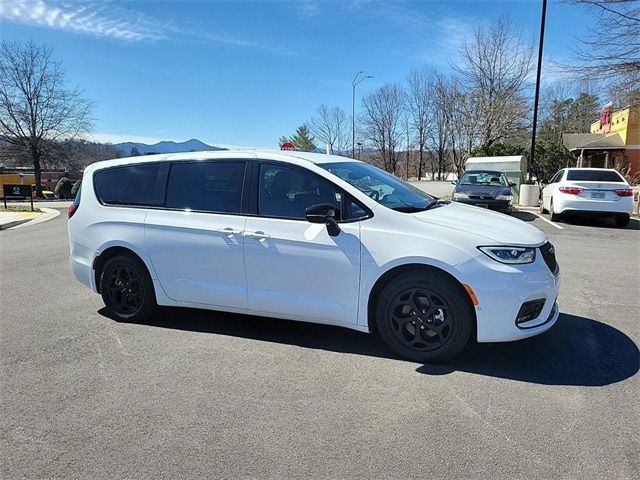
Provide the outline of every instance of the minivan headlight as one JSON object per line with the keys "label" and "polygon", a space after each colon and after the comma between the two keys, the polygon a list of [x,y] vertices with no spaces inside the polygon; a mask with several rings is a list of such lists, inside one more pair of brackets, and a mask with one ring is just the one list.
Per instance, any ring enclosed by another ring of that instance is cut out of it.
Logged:
{"label": "minivan headlight", "polygon": [[482,252],[493,259],[501,263],[508,264],[526,264],[531,263],[535,260],[536,250],[535,248],[528,247],[506,246],[483,246],[477,248]]}
{"label": "minivan headlight", "polygon": [[496,197],[496,200],[506,200],[511,201],[512,199],[512,195],[508,194],[509,195],[505,195],[501,194]]}
{"label": "minivan headlight", "polygon": [[459,199],[467,199],[469,198],[467,194],[463,192],[456,192],[454,193],[453,194],[453,198],[454,200]]}

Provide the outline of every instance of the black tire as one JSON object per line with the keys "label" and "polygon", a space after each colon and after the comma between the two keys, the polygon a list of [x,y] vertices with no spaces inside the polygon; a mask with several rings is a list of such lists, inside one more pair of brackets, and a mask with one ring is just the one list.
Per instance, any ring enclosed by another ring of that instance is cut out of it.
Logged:
{"label": "black tire", "polygon": [[146,267],[138,258],[128,255],[117,255],[107,260],[100,273],[100,290],[103,301],[110,317],[116,320],[137,323],[145,321],[155,312],[157,305],[152,280]]}
{"label": "black tire", "polygon": [[555,213],[553,206],[553,197],[550,202],[549,211],[550,220],[552,221],[556,221],[560,220],[560,214]]}
{"label": "black tire", "polygon": [[630,216],[628,215],[621,215],[615,217],[615,222],[617,227],[627,227],[630,222]]}
{"label": "black tire", "polygon": [[435,269],[430,271],[416,271],[403,274],[397,277],[384,287],[376,304],[375,317],[377,331],[383,341],[393,352],[404,358],[421,363],[443,361],[453,358],[465,347],[472,335],[472,329],[475,324],[475,313],[471,300],[462,286],[446,274]]}
{"label": "black tire", "polygon": [[540,199],[539,212],[542,214],[547,213],[546,209],[544,208],[544,204],[543,199],[541,196]]}

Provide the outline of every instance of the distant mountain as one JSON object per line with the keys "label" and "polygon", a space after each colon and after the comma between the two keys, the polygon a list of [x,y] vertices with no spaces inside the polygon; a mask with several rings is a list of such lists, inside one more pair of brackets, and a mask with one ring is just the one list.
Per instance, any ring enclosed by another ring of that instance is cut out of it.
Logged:
{"label": "distant mountain", "polygon": [[192,139],[184,142],[164,141],[151,145],[135,142],[126,142],[115,144],[113,145],[127,155],[131,153],[132,148],[136,148],[141,155],[156,153],[160,154],[196,151],[212,151],[227,150],[224,148],[208,145],[196,139]]}

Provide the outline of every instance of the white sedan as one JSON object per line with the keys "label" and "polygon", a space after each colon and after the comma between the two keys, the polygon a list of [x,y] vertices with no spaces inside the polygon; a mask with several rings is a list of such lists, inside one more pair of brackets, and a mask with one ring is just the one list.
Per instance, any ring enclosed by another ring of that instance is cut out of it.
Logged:
{"label": "white sedan", "polygon": [[540,203],[540,209],[541,213],[549,212],[551,220],[556,220],[562,215],[576,213],[596,216],[608,216],[614,218],[617,226],[624,226],[628,225],[633,208],[633,192],[630,186],[622,176],[614,169],[590,168],[565,168],[556,173],[549,183],[542,191]]}

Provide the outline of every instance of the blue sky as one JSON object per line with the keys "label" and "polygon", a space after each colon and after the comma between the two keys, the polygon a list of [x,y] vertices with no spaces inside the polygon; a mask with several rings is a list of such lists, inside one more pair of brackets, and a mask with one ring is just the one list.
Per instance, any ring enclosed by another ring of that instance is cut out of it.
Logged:
{"label": "blue sky", "polygon": [[[0,0],[0,34],[3,40],[32,40],[52,46],[57,57],[63,61],[69,83],[80,86],[95,103],[95,139],[115,142],[129,139],[151,142],[163,139],[185,140],[194,137],[211,144],[276,148],[279,136],[291,134],[299,124],[309,119],[320,104],[337,105],[351,113],[351,78],[361,69],[375,77],[359,85],[358,98],[389,82],[403,82],[412,69],[428,66],[447,71],[456,59],[457,44],[477,25],[489,23],[506,14],[527,41],[537,42],[541,1],[411,1],[333,0],[233,2],[217,1],[102,1]],[[574,36],[585,33],[592,20],[583,7],[552,1],[548,5],[545,59],[560,61],[571,57]],[[543,70],[544,82],[552,82],[558,74]]]}

